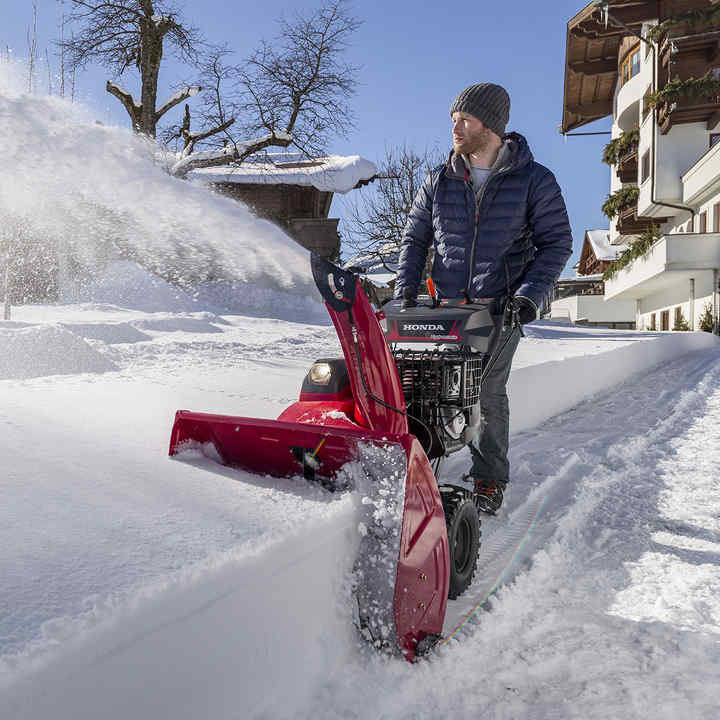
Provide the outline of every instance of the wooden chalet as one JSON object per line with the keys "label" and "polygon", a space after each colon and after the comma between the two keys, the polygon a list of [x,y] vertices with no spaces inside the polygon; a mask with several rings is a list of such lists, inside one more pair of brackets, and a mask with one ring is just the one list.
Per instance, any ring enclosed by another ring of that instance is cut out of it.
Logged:
{"label": "wooden chalet", "polygon": [[[643,23],[656,20],[661,23],[688,10],[712,8],[711,0],[609,0],[608,7],[610,14],[627,27],[621,27],[611,22],[605,23],[602,8],[591,2],[567,23],[563,112],[560,130],[565,133],[612,114],[616,84],[620,74],[631,74],[639,61],[637,54],[649,51],[633,32],[639,34]],[[657,86],[660,91],[672,80],[678,77],[682,80],[701,77],[716,64],[720,73],[720,29],[716,27],[675,28],[668,31],[660,41]],[[720,120],[720,97],[688,97],[672,103],[664,103],[658,107],[658,122],[662,133],[666,134],[673,125],[706,120],[711,128]]]}
{"label": "wooden chalet", "polygon": [[580,258],[577,267],[577,276],[585,276],[602,275],[605,271],[619,256],[626,247],[625,245],[609,245],[609,230],[587,230],[585,235]]}

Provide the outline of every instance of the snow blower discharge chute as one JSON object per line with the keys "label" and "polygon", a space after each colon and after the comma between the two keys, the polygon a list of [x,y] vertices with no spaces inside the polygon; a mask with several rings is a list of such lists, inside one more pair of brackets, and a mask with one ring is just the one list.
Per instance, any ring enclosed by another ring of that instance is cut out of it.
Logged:
{"label": "snow blower discharge chute", "polygon": [[[469,586],[476,567],[480,540],[480,523],[474,495],[470,490],[436,481],[442,459],[467,445],[480,423],[480,385],[493,360],[486,361],[497,331],[491,301],[438,300],[431,283],[428,301],[394,300],[375,311],[355,275],[312,254],[312,273],[338,334],[344,359],[318,359],[305,377],[299,399],[273,420],[177,411],[171,436],[170,455],[197,447],[229,466],[276,477],[302,476],[330,488],[347,487],[349,478],[357,479],[359,466],[366,511],[359,553],[355,564],[357,621],[363,635],[375,645],[400,652],[410,661],[430,648],[441,635],[448,597],[454,599]],[[351,462],[356,472],[345,470]]]}

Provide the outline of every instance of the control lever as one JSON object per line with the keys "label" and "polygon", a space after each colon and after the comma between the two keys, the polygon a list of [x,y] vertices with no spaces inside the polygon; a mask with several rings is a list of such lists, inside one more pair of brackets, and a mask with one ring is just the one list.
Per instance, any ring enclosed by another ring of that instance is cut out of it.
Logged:
{"label": "control lever", "polygon": [[435,287],[434,282],[431,277],[427,277],[426,281],[430,297],[432,301],[432,307],[434,308],[438,307],[439,303],[437,292]]}

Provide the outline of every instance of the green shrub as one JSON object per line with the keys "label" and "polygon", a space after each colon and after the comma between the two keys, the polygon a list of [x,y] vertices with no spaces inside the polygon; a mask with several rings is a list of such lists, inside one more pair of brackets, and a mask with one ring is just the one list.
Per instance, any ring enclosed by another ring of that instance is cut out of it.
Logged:
{"label": "green shrub", "polygon": [[701,331],[709,332],[713,332],[713,308],[711,302],[706,302],[704,306],[703,311],[699,318],[698,326]]}
{"label": "green shrub", "polygon": [[662,22],[650,28],[646,34],[647,39],[656,42],[666,34],[670,29],[681,28],[684,30],[694,29],[700,26],[708,24],[717,24],[716,21],[720,21],[720,6],[716,5],[714,7],[701,9],[691,9],[672,17],[668,18]]}
{"label": "green shrub", "polygon": [[712,98],[720,94],[720,78],[714,77],[712,69],[700,78],[691,77],[683,81],[677,76],[666,84],[663,88],[655,93],[650,93],[647,97],[647,107],[654,107],[665,102],[670,103],[676,102],[681,98],[685,97],[693,99],[707,99]]}
{"label": "green shrub", "polygon": [[680,314],[676,314],[675,319],[674,325],[672,329],[674,331],[690,331],[690,327],[681,310]]}
{"label": "green shrub", "polygon": [[605,147],[603,152],[602,161],[609,165],[613,165],[617,163],[619,158],[628,151],[632,149],[637,149],[639,142],[639,127],[636,127],[631,130],[623,133],[618,137],[610,141]]}
{"label": "green shrub", "polygon": [[645,231],[634,241],[630,243],[617,260],[613,261],[603,273],[603,280],[611,280],[618,272],[636,259],[645,255],[662,235],[659,230],[658,226],[652,224],[651,228]]}
{"label": "green shrub", "polygon": [[636,187],[626,187],[620,189],[609,195],[602,207],[603,213],[611,220],[621,212],[637,203],[640,190]]}

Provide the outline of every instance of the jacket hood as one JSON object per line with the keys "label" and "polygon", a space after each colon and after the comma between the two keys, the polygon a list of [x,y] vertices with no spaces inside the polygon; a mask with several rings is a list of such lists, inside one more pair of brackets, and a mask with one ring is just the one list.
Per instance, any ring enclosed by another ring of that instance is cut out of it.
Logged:
{"label": "jacket hood", "polygon": [[[518,133],[510,132],[502,137],[503,145],[498,156],[502,163],[497,171],[501,172],[515,170],[533,162],[533,156],[526,139]],[[466,178],[466,166],[463,157],[451,150],[446,166],[446,176],[462,179]]]}

